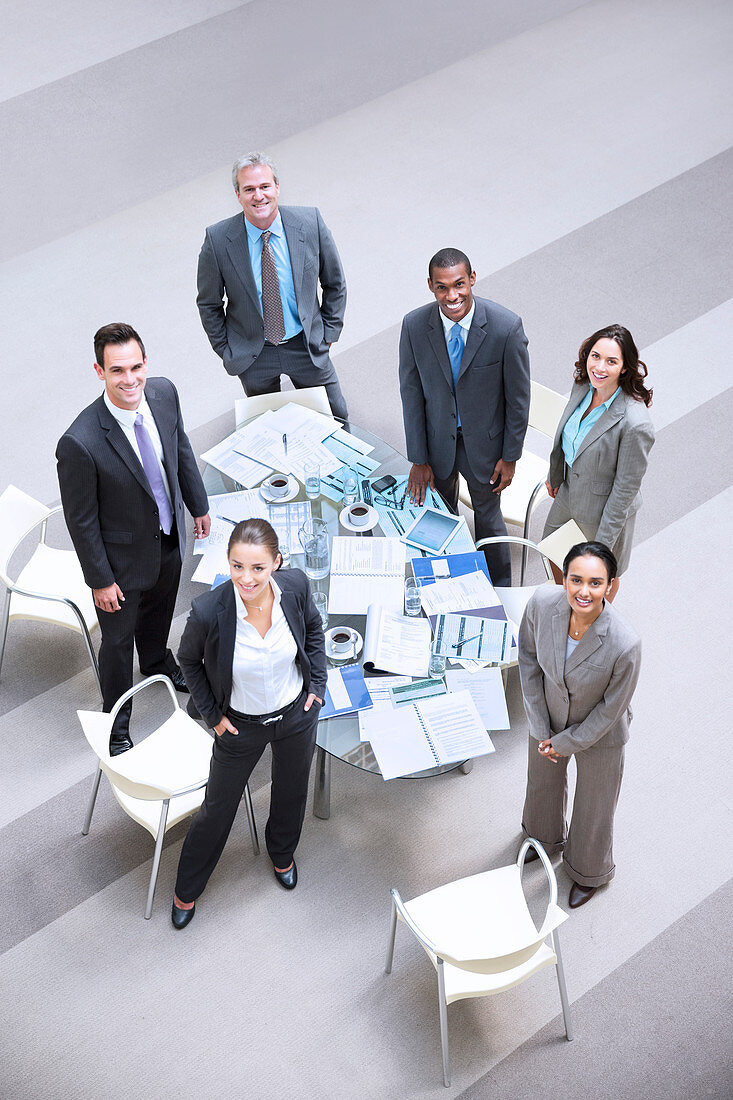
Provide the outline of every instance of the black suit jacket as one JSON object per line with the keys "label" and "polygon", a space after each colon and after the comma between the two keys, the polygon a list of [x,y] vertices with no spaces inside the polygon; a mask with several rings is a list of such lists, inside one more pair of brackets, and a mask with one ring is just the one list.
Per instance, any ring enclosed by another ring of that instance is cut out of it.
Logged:
{"label": "black suit jacket", "polygon": [[[232,667],[236,634],[236,595],[232,582],[227,582],[195,599],[181,639],[178,660],[190,691],[194,707],[211,728],[215,727],[229,707],[232,687]],[[278,571],[273,577],[281,592],[281,608],[297,646],[297,659],[303,678],[305,690],[325,699],[327,673],[324,635],[320,615],[312,599],[308,580],[300,569]]]}
{"label": "black suit jacket", "polygon": [[404,317],[399,348],[399,375],[408,460],[416,464],[429,463],[437,479],[448,479],[454,467],[457,441],[456,406],[459,414],[468,461],[478,482],[489,483],[497,460],[516,461],[521,455],[528,421],[530,394],[530,378],[527,342],[520,316],[489,300],[474,296],[475,309],[460,367],[455,396],[451,368],[439,307],[436,301],[415,310]]}
{"label": "black suit jacket", "polygon": [[[116,582],[122,590],[144,590],[153,586],[159,576],[161,548],[159,515],[156,503],[139,459],[101,396],[83,411],[59,440],[56,452],[58,474],[65,519],[87,583],[92,588],[104,588]],[[147,378],[145,394],[160,435],[182,560],[186,543],[185,506],[194,517],[208,513],[207,495],[182,420],[176,387],[166,378]]]}

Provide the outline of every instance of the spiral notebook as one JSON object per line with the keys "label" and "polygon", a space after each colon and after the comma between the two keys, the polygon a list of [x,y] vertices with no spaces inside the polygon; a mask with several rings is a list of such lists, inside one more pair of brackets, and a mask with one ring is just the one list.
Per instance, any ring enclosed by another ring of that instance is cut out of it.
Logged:
{"label": "spiral notebook", "polygon": [[351,537],[335,536],[332,541],[332,556],[329,589],[329,614],[361,614],[366,615],[370,604],[377,604],[389,610],[402,613],[404,593],[405,546],[397,538],[375,538],[360,536]]}
{"label": "spiral notebook", "polygon": [[363,738],[368,739],[385,780],[495,752],[494,747],[468,691],[460,691],[412,703],[397,709],[386,703],[376,705],[369,711],[361,712],[360,723]]}

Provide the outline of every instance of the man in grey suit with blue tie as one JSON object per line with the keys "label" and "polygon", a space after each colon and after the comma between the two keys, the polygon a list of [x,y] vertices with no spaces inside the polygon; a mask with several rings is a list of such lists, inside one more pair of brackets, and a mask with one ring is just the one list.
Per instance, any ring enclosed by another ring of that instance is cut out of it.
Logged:
{"label": "man in grey suit with blue tie", "polygon": [[262,153],[252,152],[236,160],[232,172],[234,189],[243,213],[208,227],[199,257],[197,302],[202,324],[211,344],[229,374],[238,376],[247,396],[281,391],[280,375],[288,375],[296,388],[325,386],[333,414],[345,420],[348,412],[328,350],[341,333],[346,302],[346,281],[336,247],[317,207],[278,207],[279,182],[274,162]]}
{"label": "man in grey suit with blue tie", "polygon": [[[410,312],[404,319],[400,338],[399,376],[408,459],[413,463],[407,487],[412,502],[423,503],[427,486],[435,487],[453,511],[457,510],[459,472],[465,478],[473,506],[476,540],[507,533],[500,506],[500,493],[512,482],[516,460],[520,459],[528,421],[530,394],[528,342],[519,316],[494,302],[472,295],[476,276],[465,253],[448,247],[435,254],[429,264],[428,286],[437,301]],[[485,551],[493,584],[503,586],[511,585],[511,561],[507,546]]]}

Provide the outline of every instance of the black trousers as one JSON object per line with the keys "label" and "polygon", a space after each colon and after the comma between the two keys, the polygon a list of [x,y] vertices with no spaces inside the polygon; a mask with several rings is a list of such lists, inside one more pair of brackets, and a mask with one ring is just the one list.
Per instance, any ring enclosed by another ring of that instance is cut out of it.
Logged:
{"label": "black trousers", "polygon": [[329,357],[328,366],[324,369],[316,366],[311,359],[302,334],[298,334],[289,341],[277,346],[266,344],[258,357],[249,369],[238,376],[247,397],[281,391],[281,374],[288,376],[296,389],[320,386],[325,387],[333,415],[343,420],[348,420],[348,411],[335,370]]}
{"label": "black trousers", "polygon": [[[169,536],[160,531],[161,545],[161,561],[159,575],[153,587],[143,591],[123,590],[124,600],[117,612],[96,611],[101,630],[99,664],[103,695],[103,710],[109,712],[122,694],[133,685],[133,645],[137,648],[141,673],[146,676],[160,673],[170,675],[177,667],[175,659],[167,644],[175,606],[181,571],[181,559],[175,527]],[[131,705],[121,711],[115,723],[114,736],[122,735],[128,730]]]}
{"label": "black trousers", "polygon": [[[459,488],[458,473],[462,474],[466,480],[474,512],[475,540],[508,534],[502,514],[500,494],[494,493],[490,485],[477,481],[469,464],[461,431],[458,432],[456,458],[453,470],[446,480],[435,478],[435,486],[453,512],[457,513]],[[496,586],[511,587],[511,554],[508,546],[488,547],[484,551],[492,582]]]}
{"label": "black trousers", "polygon": [[284,869],[290,864],[300,838],[305,812],[310,769],[314,751],[320,706],[315,702],[309,711],[303,711],[306,695],[305,689],[295,706],[277,723],[266,725],[240,720],[229,712],[228,717],[239,731],[238,736],[227,732],[215,736],[209,777],[204,802],[192,822],[181,851],[175,890],[177,897],[184,902],[194,901],[201,895],[222,853],[234,821],[247,781],[268,744],[272,750],[272,780],[269,816],[265,832],[267,850],[274,866]]}

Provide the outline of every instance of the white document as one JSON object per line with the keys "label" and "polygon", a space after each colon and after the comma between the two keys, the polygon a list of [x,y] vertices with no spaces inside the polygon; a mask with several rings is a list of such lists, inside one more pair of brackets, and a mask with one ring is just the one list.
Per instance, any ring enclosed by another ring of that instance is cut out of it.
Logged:
{"label": "white document", "polygon": [[511,647],[511,637],[506,620],[490,619],[456,613],[440,613],[437,618],[435,629],[434,651],[453,659],[486,661],[496,663],[506,661]]}
{"label": "white document", "polygon": [[380,605],[375,604],[368,607],[363,656],[363,667],[409,676],[424,677],[428,675],[431,641],[431,632],[429,622],[421,617],[410,617],[390,612]]}
{"label": "white document", "polygon": [[484,728],[471,696],[465,691],[440,696],[394,710],[382,704],[364,713],[363,726],[364,736],[370,743],[385,780],[490,753],[495,751],[489,735]]}
{"label": "white document", "polygon": [[311,432],[302,430],[287,434],[278,428],[271,426],[272,420],[267,412],[240,430],[240,438],[236,445],[237,451],[257,461],[278,470],[291,473],[303,482],[306,463],[319,463],[322,477],[340,468],[342,464],[323,444],[319,438],[320,431]]}
{"label": "white document", "polygon": [[328,670],[327,677],[327,687],[333,703],[333,707],[335,711],[345,710],[352,707],[351,700],[340,669],[336,668]]}
{"label": "white document", "polygon": [[299,539],[299,530],[312,515],[311,501],[280,504],[272,504],[268,506],[266,516],[276,532],[280,546],[289,548],[291,554],[303,552]]}
{"label": "white document", "polygon": [[317,442],[321,442],[339,429],[338,424],[332,417],[293,402],[290,402],[277,410],[270,410],[262,416],[267,417],[267,425],[283,434],[310,438]]}
{"label": "white document", "polygon": [[[390,687],[404,686],[412,682],[412,676],[390,675],[378,677],[366,677],[365,682],[371,698],[375,706],[387,705],[391,710],[393,706]],[[364,734],[361,716],[365,712],[359,712],[359,720],[360,742],[368,741],[368,737]]]}
{"label": "white document", "polygon": [[362,455],[370,454],[374,450],[374,446],[359,439],[347,432],[342,428],[338,428],[331,436],[332,440],[337,440],[341,445]]}
{"label": "white document", "polygon": [[209,585],[213,584],[217,575],[222,574],[229,576],[229,567],[226,544],[208,550],[200,557],[198,565],[192,576],[192,581]]}
{"label": "white document", "polygon": [[500,669],[492,668],[481,669],[475,674],[462,669],[447,671],[445,679],[447,687],[451,693],[467,690],[472,698],[486,730],[502,730],[510,728],[505,696],[504,684]]}
{"label": "white document", "polygon": [[445,579],[437,579],[432,583],[419,586],[423,610],[429,615],[436,615],[442,612],[453,612],[501,606],[501,602],[484,572],[478,571],[472,573]]}
{"label": "white document", "polygon": [[224,473],[240,484],[248,488],[255,486],[271,473],[274,467],[255,461],[238,452],[238,447],[243,429],[238,429],[224,440],[200,456],[203,460]]}
{"label": "white document", "polygon": [[397,539],[388,538],[352,537],[335,536],[333,540],[329,590],[329,614],[366,614],[370,604],[378,604],[392,611],[401,612],[404,601],[404,582],[405,548]]}
{"label": "white document", "polygon": [[211,529],[207,539],[194,540],[193,554],[202,554],[212,549],[227,545],[234,526],[243,519],[255,517],[269,520],[268,508],[257,489],[251,489],[238,492],[209,496],[209,512],[211,519]]}

